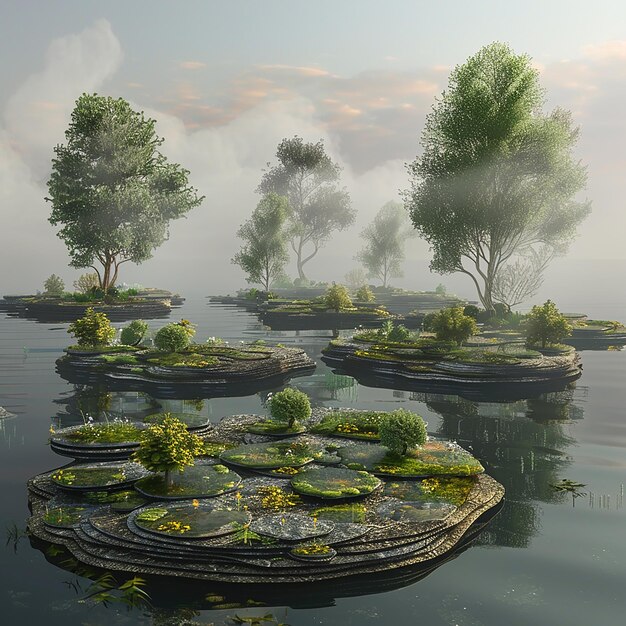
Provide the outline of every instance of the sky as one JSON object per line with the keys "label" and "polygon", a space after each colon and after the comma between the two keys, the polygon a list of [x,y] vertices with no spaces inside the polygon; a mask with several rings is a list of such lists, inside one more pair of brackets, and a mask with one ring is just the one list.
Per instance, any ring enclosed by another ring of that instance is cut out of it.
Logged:
{"label": "sky", "polygon": [[[582,225],[567,257],[575,268],[581,260],[600,259],[624,268],[626,220],[623,204],[626,167],[626,3],[615,1],[586,2],[553,0],[510,3],[492,0],[422,2],[417,0],[342,0],[184,1],[0,0],[0,293],[34,292],[53,271],[70,284],[82,271],[68,267],[67,251],[48,221],[51,206],[45,200],[54,146],[62,141],[75,100],[84,92],[123,97],[155,120],[165,156],[189,169],[191,183],[206,197],[202,205],[171,225],[170,237],[144,265],[124,265],[123,282],[210,293],[232,291],[246,283],[242,272],[229,262],[239,246],[235,233],[260,200],[255,190],[281,139],[297,134],[309,142],[323,139],[330,156],[342,166],[342,182],[350,193],[358,218],[351,230],[337,234],[307,267],[312,280],[339,280],[358,263],[353,258],[360,245],[359,234],[380,207],[409,186],[405,165],[420,153],[419,138],[427,112],[446,85],[451,69],[492,41],[501,41],[532,57],[547,95],[546,111],[558,106],[570,110],[581,132],[575,155],[587,166],[588,184],[583,196],[593,201],[593,213]],[[427,275],[428,246],[417,238],[409,242],[402,286],[424,290],[451,279]]]}

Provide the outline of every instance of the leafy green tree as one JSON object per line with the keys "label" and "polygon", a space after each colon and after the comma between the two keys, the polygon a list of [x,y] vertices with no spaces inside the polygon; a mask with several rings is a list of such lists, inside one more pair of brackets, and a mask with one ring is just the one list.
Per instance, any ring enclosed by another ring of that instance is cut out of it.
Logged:
{"label": "leafy green tree", "polygon": [[345,286],[336,284],[333,284],[327,291],[324,297],[326,306],[331,309],[337,312],[352,308],[353,304],[349,294]]}
{"label": "leafy green tree", "polygon": [[185,349],[189,344],[191,339],[195,333],[195,331],[190,323],[186,320],[181,320],[181,322],[171,323],[164,326],[158,330],[154,337],[154,344],[159,350],[167,352],[179,352]]}
{"label": "leafy green tree", "polygon": [[45,295],[54,296],[61,296],[64,292],[65,286],[64,282],[60,277],[55,274],[53,274],[45,280],[44,285],[44,290]]}
{"label": "leafy green tree", "polygon": [[92,267],[97,274],[100,286],[105,292],[116,283],[120,266],[127,262],[141,263],[151,257],[154,250],[168,238],[169,221],[183,217],[191,208],[199,205],[203,199],[188,183],[188,171],[177,164],[170,163],[158,150],[164,141],[155,134],[155,121],[132,109],[125,99],[83,94],[76,103],[66,135],[67,144],[56,146],[48,187],[52,209],[49,220],[54,226],[61,225],[58,235],[67,244],[73,268]]}
{"label": "leafy green tree", "polygon": [[478,329],[475,319],[471,316],[464,313],[463,307],[451,307],[437,312],[429,321],[429,328],[436,333],[437,339],[447,341],[454,341],[460,346],[471,336],[477,333]]}
{"label": "leafy green tree", "polygon": [[353,268],[344,275],[344,283],[350,290],[355,291],[360,287],[367,284],[367,274],[363,269],[359,268]]}
{"label": "leafy green tree", "polygon": [[539,305],[533,306],[528,316],[526,327],[527,345],[535,345],[540,344],[543,349],[548,344],[559,343],[562,339],[570,335],[572,331],[572,326],[564,316],[560,312],[556,306],[551,300],[547,300],[543,305]]}
{"label": "leafy green tree", "polygon": [[356,300],[362,302],[369,302],[367,303],[375,302],[375,296],[372,290],[367,285],[363,285],[356,291],[355,296]]}
{"label": "leafy green tree", "polygon": [[288,428],[293,428],[297,421],[308,419],[311,415],[311,407],[309,398],[304,392],[291,388],[287,388],[282,391],[272,395],[269,401],[270,410],[272,417],[281,421],[287,422]]}
{"label": "leafy green tree", "polygon": [[70,325],[67,332],[74,335],[79,346],[89,347],[108,346],[115,336],[116,330],[112,327],[109,319],[105,313],[97,312],[91,307],[86,309],[85,316],[77,320]]}
{"label": "leafy green tree", "polygon": [[194,465],[196,456],[203,451],[203,441],[198,435],[189,432],[186,425],[181,421],[170,414],[166,414],[156,423],[151,425],[140,434],[140,448],[133,454],[133,459],[151,472],[163,472],[165,476],[165,482],[168,487],[172,485],[171,472],[175,470],[181,472],[187,467]]}
{"label": "leafy green tree", "polygon": [[362,231],[361,236],[365,242],[365,247],[358,252],[356,259],[361,262],[368,271],[369,277],[381,279],[383,287],[387,287],[389,278],[402,276],[401,264],[405,257],[405,241],[416,233],[411,229],[406,211],[400,203],[394,202],[388,202],[380,210],[372,222]]}
{"label": "leafy green tree", "polygon": [[287,199],[274,193],[269,193],[259,202],[250,219],[241,226],[237,233],[238,237],[244,241],[241,249],[232,260],[232,263],[239,265],[247,275],[247,282],[261,284],[263,288],[267,293],[273,281],[280,278],[284,275],[284,267],[288,260],[287,244],[284,226],[289,213],[289,207]]}
{"label": "leafy green tree", "polygon": [[527,55],[516,55],[506,44],[494,43],[485,47],[451,73],[448,89],[437,101],[427,118],[421,141],[423,152],[409,167],[412,188],[405,193],[405,203],[417,232],[430,244],[433,254],[431,270],[441,273],[463,272],[472,279],[484,308],[492,312],[494,282],[507,263],[517,255],[545,245],[557,252],[564,252],[578,225],[590,213],[590,204],[574,199],[586,182],[585,168],[573,158],[572,151],[578,135],[568,112],[558,109],[548,114],[542,113],[545,97],[539,82],[539,74]]}
{"label": "leafy green tree", "polygon": [[406,455],[408,450],[422,445],[426,442],[427,436],[426,425],[422,417],[404,409],[398,409],[388,414],[382,421],[379,427],[379,435],[381,443],[395,453],[401,455]]}
{"label": "leafy green tree", "polygon": [[265,171],[257,191],[265,195],[272,192],[287,197],[290,210],[288,230],[292,249],[296,255],[297,270],[300,281],[307,280],[304,269],[305,264],[315,257],[319,250],[328,240],[333,232],[347,228],[354,222],[355,214],[351,207],[349,195],[345,189],[339,188],[340,167],[332,161],[325,151],[322,140],[316,143],[305,143],[301,137],[296,136],[290,139],[284,138],[277,147],[278,164]]}
{"label": "leafy green tree", "polygon": [[141,342],[148,330],[148,324],[142,320],[132,320],[129,325],[122,329],[120,337],[120,341],[123,345],[136,346]]}

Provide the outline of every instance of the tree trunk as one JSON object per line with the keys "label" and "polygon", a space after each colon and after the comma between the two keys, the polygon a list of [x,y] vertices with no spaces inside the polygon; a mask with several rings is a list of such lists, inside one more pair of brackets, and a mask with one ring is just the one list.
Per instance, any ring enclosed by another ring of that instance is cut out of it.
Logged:
{"label": "tree trunk", "polygon": [[170,470],[165,470],[164,475],[165,484],[167,489],[171,488],[173,485],[173,480],[172,475]]}

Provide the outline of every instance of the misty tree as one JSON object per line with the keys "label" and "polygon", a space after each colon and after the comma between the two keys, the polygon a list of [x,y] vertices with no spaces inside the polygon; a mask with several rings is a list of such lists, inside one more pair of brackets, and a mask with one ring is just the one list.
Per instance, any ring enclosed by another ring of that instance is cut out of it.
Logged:
{"label": "misty tree", "polygon": [[496,276],[493,285],[493,301],[502,303],[510,310],[534,296],[543,284],[545,269],[554,256],[554,249],[548,245],[538,249],[530,248],[524,255],[517,257],[511,262],[507,263]]}
{"label": "misty tree", "polygon": [[415,234],[411,228],[406,212],[401,204],[393,201],[387,203],[381,208],[372,222],[362,231],[361,236],[365,241],[365,247],[358,252],[356,259],[362,263],[368,272],[369,277],[381,279],[383,287],[387,287],[389,278],[402,276],[401,265],[405,257],[404,249],[406,240]]}
{"label": "misty tree", "polygon": [[405,195],[405,203],[417,232],[430,244],[433,254],[431,269],[439,273],[463,272],[472,279],[484,308],[493,312],[494,286],[500,273],[513,257],[546,246],[556,253],[564,252],[578,225],[590,212],[590,204],[574,199],[586,182],[586,169],[572,157],[572,151],[578,135],[568,112],[559,109],[543,114],[544,92],[539,83],[539,75],[527,55],[515,55],[507,45],[495,43],[483,48],[463,65],[456,67],[451,74],[448,88],[437,101],[427,118],[421,141],[423,152],[408,168],[412,187]]}
{"label": "misty tree", "polygon": [[203,199],[188,183],[188,171],[177,164],[171,163],[158,150],[164,141],[155,134],[155,121],[132,109],[124,99],[84,94],[77,100],[66,134],[66,144],[56,146],[48,187],[52,211],[49,221],[55,226],[61,225],[58,235],[67,245],[71,260],[70,265],[77,268],[91,267],[97,273],[100,286],[104,291],[115,285],[120,266],[127,262],[141,263],[151,257],[154,250],[168,238],[170,220],[181,218],[192,208],[199,205]]}
{"label": "misty tree", "polygon": [[267,293],[272,282],[284,276],[284,267],[289,258],[284,227],[289,211],[288,201],[285,197],[271,192],[261,200],[253,212],[251,218],[242,225],[237,234],[243,241],[242,249],[232,258],[232,263],[239,265],[247,274],[247,282],[261,284]]}
{"label": "misty tree", "polygon": [[355,218],[347,191],[339,186],[341,168],[332,161],[325,151],[322,140],[316,143],[305,143],[302,138],[297,136],[290,139],[284,138],[277,147],[278,164],[265,171],[257,191],[264,194],[273,192],[287,197],[290,210],[288,229],[291,247],[296,255],[297,275],[302,282],[307,280],[303,267],[313,258],[336,230],[343,230],[351,225]]}

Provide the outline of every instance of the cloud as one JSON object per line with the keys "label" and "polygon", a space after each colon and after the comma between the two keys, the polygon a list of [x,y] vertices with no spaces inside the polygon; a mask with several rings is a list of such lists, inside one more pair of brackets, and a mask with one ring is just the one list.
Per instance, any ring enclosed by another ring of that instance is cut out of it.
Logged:
{"label": "cloud", "polygon": [[186,70],[198,70],[206,67],[206,63],[198,61],[184,61],[179,64],[179,67]]}
{"label": "cloud", "polygon": [[588,45],[583,48],[583,56],[599,61],[626,60],[626,40],[612,40],[609,41]]}

